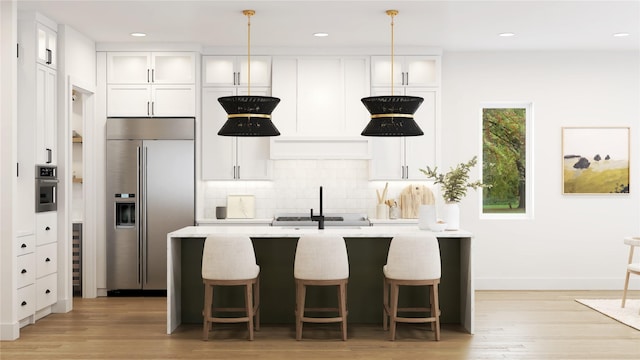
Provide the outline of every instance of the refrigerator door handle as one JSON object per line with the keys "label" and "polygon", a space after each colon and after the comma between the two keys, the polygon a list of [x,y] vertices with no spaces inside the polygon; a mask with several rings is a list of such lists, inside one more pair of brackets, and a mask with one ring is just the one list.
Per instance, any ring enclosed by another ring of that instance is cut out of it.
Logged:
{"label": "refrigerator door handle", "polygon": [[147,162],[148,150],[145,145],[142,150],[143,160],[141,166],[142,178],[141,205],[141,210],[142,220],[141,218],[142,234],[141,238],[142,246],[142,260],[141,265],[143,268],[144,280],[144,284],[148,283],[148,271],[149,273],[148,264],[148,237],[147,214],[147,190],[148,186],[147,181]]}
{"label": "refrigerator door handle", "polygon": [[[142,231],[142,223],[138,219],[137,230],[138,234],[137,238],[136,249],[136,259],[138,259],[137,270],[137,281],[139,285],[142,284],[142,276],[140,260],[141,256],[141,247],[142,243],[141,239]],[[136,160],[138,173],[136,179],[137,184],[136,185],[138,194],[141,194],[142,186],[141,182],[142,154],[142,149],[139,145],[136,149]],[[136,217],[140,220],[140,213],[141,209],[140,204],[141,200],[139,197],[136,201]]]}

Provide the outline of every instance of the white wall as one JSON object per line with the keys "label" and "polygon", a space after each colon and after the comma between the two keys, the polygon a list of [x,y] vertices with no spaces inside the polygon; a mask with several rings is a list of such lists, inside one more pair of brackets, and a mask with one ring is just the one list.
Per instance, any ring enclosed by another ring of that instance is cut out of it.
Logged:
{"label": "white wall", "polygon": [[[533,125],[534,129],[533,159],[528,159],[528,166],[534,165],[534,217],[529,220],[481,220],[478,194],[473,192],[461,203],[461,226],[475,234],[475,276],[477,289],[622,289],[628,250],[623,244],[622,237],[639,233],[640,206],[638,144],[638,123],[640,119],[640,55],[636,52],[455,52],[444,54],[442,64],[442,85],[443,165],[447,167],[466,160],[480,152],[480,107],[482,102],[497,101],[529,101],[533,103]],[[561,128],[566,126],[622,126],[631,128],[631,193],[627,195],[562,195],[561,150]],[[638,280],[633,286],[640,288]]]}

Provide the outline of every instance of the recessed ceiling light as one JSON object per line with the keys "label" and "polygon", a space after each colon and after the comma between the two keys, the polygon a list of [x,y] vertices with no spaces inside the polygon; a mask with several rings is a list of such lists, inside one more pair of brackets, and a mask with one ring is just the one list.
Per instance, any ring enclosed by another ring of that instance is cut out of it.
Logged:
{"label": "recessed ceiling light", "polygon": [[131,36],[136,37],[144,37],[148,35],[146,33],[138,32],[134,32],[130,34]]}
{"label": "recessed ceiling light", "polygon": [[498,36],[503,37],[510,37],[515,36],[515,33],[509,32],[505,32],[498,34]]}
{"label": "recessed ceiling light", "polygon": [[630,35],[629,33],[624,32],[620,32],[618,33],[614,33],[613,36],[616,37],[626,37]]}
{"label": "recessed ceiling light", "polygon": [[318,37],[325,37],[329,36],[329,34],[324,32],[316,32],[318,33],[314,33],[313,36]]}

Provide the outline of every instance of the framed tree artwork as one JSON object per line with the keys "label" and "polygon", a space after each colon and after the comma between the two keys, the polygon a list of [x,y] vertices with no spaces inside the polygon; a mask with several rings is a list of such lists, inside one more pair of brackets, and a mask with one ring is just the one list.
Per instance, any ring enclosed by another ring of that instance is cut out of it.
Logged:
{"label": "framed tree artwork", "polygon": [[600,194],[629,193],[630,155],[630,127],[562,127],[563,193],[564,194]]}

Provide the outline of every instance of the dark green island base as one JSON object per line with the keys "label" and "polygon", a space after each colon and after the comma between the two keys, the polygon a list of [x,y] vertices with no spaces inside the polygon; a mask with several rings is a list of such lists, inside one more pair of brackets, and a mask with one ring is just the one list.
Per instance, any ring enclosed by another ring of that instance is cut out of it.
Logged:
{"label": "dark green island base", "polygon": [[[261,324],[294,324],[295,292],[293,269],[297,238],[262,238],[252,238],[258,264],[260,268],[260,282]],[[347,247],[350,269],[347,297],[348,317],[349,323],[382,324],[382,285],[383,281],[382,268],[385,264],[391,238],[355,238],[345,238]],[[181,243],[181,261],[182,265],[181,282],[181,310],[183,323],[202,323],[203,291],[201,272],[201,262],[204,239],[192,239]],[[442,275],[439,289],[440,293],[441,323],[461,323],[461,286],[460,239],[454,238],[439,239],[442,265]],[[325,306],[337,304],[337,291],[335,287],[308,287],[307,305],[321,302]],[[237,287],[215,288],[214,297],[217,304],[232,304],[237,307],[245,303],[242,288]],[[424,287],[416,288],[402,287],[400,293],[400,304],[410,305],[425,304],[429,294]]]}

